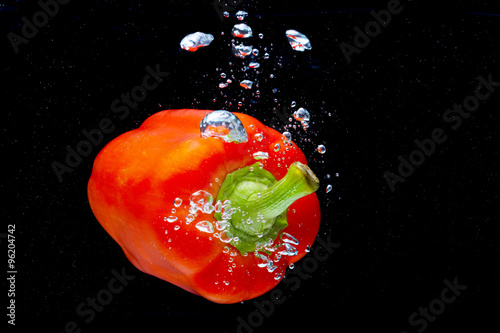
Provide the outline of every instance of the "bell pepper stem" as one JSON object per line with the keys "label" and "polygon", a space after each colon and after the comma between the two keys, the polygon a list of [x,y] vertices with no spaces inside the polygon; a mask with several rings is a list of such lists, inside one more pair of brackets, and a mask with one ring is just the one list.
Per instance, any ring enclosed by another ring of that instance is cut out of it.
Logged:
{"label": "bell pepper stem", "polygon": [[279,181],[258,195],[256,194],[249,198],[248,204],[243,209],[251,216],[258,216],[263,220],[268,221],[276,217],[285,211],[296,200],[317,190],[319,186],[319,180],[314,174],[308,166],[299,162],[294,162],[290,167],[286,175]]}
{"label": "bell pepper stem", "polygon": [[223,201],[227,199],[231,202],[230,215],[226,210],[213,216],[220,220],[226,220],[230,225],[228,231],[232,238],[231,242],[242,254],[256,250],[262,242],[266,242],[270,239],[274,240],[283,229],[287,227],[287,208],[298,199],[316,191],[319,186],[319,180],[308,166],[297,161],[291,164],[286,174],[281,180],[277,181],[271,173],[255,164],[237,170],[227,175],[219,191],[217,199]]}

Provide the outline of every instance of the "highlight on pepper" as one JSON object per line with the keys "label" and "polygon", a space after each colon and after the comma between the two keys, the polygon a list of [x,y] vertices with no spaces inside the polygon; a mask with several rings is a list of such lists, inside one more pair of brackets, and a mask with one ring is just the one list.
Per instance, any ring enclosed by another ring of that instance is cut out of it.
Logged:
{"label": "highlight on pepper", "polygon": [[319,186],[318,179],[307,165],[304,153],[290,140],[284,140],[281,133],[264,125],[249,115],[221,110],[204,110],[183,109],[161,111],[149,117],[139,128],[120,135],[103,148],[96,158],[88,185],[89,203],[99,223],[120,246],[131,263],[140,270],[217,303],[236,303],[262,295],[276,286],[283,277],[286,268],[304,256],[316,238],[320,221],[320,206],[315,192]]}

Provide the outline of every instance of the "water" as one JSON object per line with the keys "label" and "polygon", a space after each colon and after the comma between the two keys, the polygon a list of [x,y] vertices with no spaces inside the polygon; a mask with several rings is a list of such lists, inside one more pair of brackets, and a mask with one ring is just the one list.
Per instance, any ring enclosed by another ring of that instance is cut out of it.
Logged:
{"label": "water", "polygon": [[250,62],[249,67],[253,69],[255,68],[259,68],[260,67],[260,63],[256,62]]}
{"label": "water", "polygon": [[237,19],[241,21],[245,19],[248,15],[248,13],[244,11],[240,10],[235,14],[237,15],[235,15]]}
{"label": "water", "polygon": [[213,196],[209,193],[203,190],[199,190],[191,195],[189,198],[190,204],[190,213],[197,213],[197,211],[201,211],[203,212],[208,209],[206,208],[211,206],[213,202]]}
{"label": "water", "polygon": [[244,80],[240,82],[240,86],[246,89],[251,89],[253,85],[253,81],[248,80]]}
{"label": "water", "polygon": [[253,50],[253,46],[247,46],[243,44],[241,44],[233,46],[233,54],[238,57],[243,58],[244,58],[251,54]]}
{"label": "water", "polygon": [[256,160],[260,160],[267,159],[269,158],[269,154],[266,152],[258,151],[253,154],[253,158]]}
{"label": "water", "polygon": [[253,36],[253,32],[251,28],[246,24],[243,23],[234,25],[232,30],[232,34],[234,37],[241,38],[248,38]]}
{"label": "water", "polygon": [[206,138],[213,137],[220,138],[226,142],[233,142],[240,143],[249,141],[245,128],[239,119],[231,112],[224,110],[217,110],[208,114],[200,123],[201,138]]}
{"label": "water", "polygon": [[293,117],[298,121],[302,122],[303,121],[309,121],[310,119],[310,114],[306,109],[301,107],[293,113]]}
{"label": "water", "polygon": [[178,218],[174,216],[170,216],[165,220],[170,223],[174,222],[178,220]]}
{"label": "water", "polygon": [[196,224],[196,228],[201,231],[204,232],[209,233],[213,233],[214,231],[214,229],[212,223],[208,221],[201,221]]}
{"label": "water", "polygon": [[327,185],[326,189],[326,193],[329,193],[332,189],[333,188],[332,185],[328,184],[330,185]]}
{"label": "water", "polygon": [[281,240],[285,241],[284,242],[296,245],[300,244],[299,243],[299,241],[294,237],[291,234],[284,232],[280,235]]}
{"label": "water", "polygon": [[305,49],[309,50],[312,48],[309,39],[303,34],[295,30],[286,30],[286,35],[291,46],[294,50],[303,52]]}
{"label": "water", "polygon": [[323,145],[319,145],[317,146],[317,150],[320,154],[324,154],[326,151],[326,147]]}
{"label": "water", "polygon": [[198,48],[207,46],[214,40],[214,36],[207,33],[197,32],[195,33],[189,34],[187,35],[181,40],[180,45],[182,49],[193,52],[197,50]]}
{"label": "water", "polygon": [[292,245],[289,243],[282,243],[277,246],[276,252],[280,255],[290,256],[294,256],[298,254],[298,250]]}
{"label": "water", "polygon": [[290,140],[291,142],[291,133],[287,131],[286,131],[282,133],[282,141],[285,143],[289,142]]}

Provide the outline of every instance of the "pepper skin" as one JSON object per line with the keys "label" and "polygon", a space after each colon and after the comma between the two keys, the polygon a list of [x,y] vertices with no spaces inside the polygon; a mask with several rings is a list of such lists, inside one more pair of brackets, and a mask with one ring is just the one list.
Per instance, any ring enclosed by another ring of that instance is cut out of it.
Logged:
{"label": "pepper skin", "polygon": [[[312,245],[318,232],[320,220],[320,205],[315,193],[308,194],[294,201],[285,212],[288,226],[279,233],[285,232],[296,238],[299,243],[293,245],[298,253],[293,256],[282,256],[273,272],[258,266],[263,262],[252,252],[241,253],[234,245],[223,242],[216,237],[217,229],[213,233],[200,231],[196,226],[199,221],[210,221],[214,226],[217,221],[213,214],[204,213],[199,211],[194,221],[187,223],[186,218],[190,213],[190,196],[200,190],[208,191],[215,200],[226,176],[239,169],[259,163],[278,180],[282,179],[293,162],[307,163],[304,155],[294,143],[286,146],[280,133],[264,125],[247,114],[235,113],[247,132],[248,141],[241,143],[228,142],[216,137],[200,138],[200,122],[211,110],[182,109],[161,111],[151,116],[137,129],[124,133],[110,142],[96,157],[88,186],[89,203],[97,219],[103,227],[120,246],[133,265],[143,271],[216,303],[236,303],[262,295],[277,285],[288,265],[297,261],[307,253],[306,248]],[[256,160],[253,155],[256,151],[268,153],[269,159]],[[175,199],[181,199],[182,203],[178,207],[174,206]],[[259,133],[264,137],[260,141],[254,136]],[[167,221],[168,217],[178,218],[172,222]],[[279,151],[274,151],[277,144],[281,145]],[[274,244],[281,241],[278,235]]]}

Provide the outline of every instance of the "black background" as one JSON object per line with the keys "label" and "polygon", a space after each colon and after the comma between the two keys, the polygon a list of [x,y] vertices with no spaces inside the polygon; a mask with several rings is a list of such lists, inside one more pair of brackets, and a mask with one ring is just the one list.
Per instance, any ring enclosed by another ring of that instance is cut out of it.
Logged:
{"label": "black background", "polygon": [[[495,321],[500,305],[498,193],[499,91],[491,95],[456,131],[443,121],[444,112],[474,92],[480,75],[500,81],[498,64],[500,36],[500,13],[492,8],[493,1],[400,1],[404,9],[348,64],[339,46],[342,41],[353,45],[355,30],[373,19],[369,11],[387,8],[387,1],[243,1],[236,7],[250,12],[245,22],[265,38],[250,40],[262,51],[267,46],[271,59],[261,61],[260,98],[251,97],[254,90],[242,92],[235,82],[221,94],[219,73],[233,69],[238,79],[242,62],[230,54],[229,35],[236,18],[220,19],[211,1],[72,1],[61,7],[58,14],[15,54],[6,36],[10,32],[20,33],[23,15],[30,19],[40,9],[34,1],[5,2],[0,9],[2,40],[2,155],[4,234],[8,224],[16,224],[17,306],[16,328],[35,324],[39,332],[62,332],[68,321],[75,321],[83,332],[130,331],[138,324],[145,331],[201,330],[237,332],[238,317],[246,318],[257,309],[252,301],[231,305],[217,305],[135,269],[93,216],[87,201],[86,186],[96,154],[109,140],[140,125],[149,115],[163,109],[176,108],[226,109],[246,112],[282,131],[284,124],[273,107],[281,113],[293,101],[311,111],[312,119],[309,130],[291,129],[293,138],[305,153],[322,184],[318,194],[323,209],[320,236],[342,244],[294,291],[281,282],[278,286],[287,299],[253,331],[270,332],[279,329],[292,332],[305,329],[345,332],[382,331],[387,332],[418,331],[408,323],[408,316],[440,296],[444,281],[456,279],[468,288],[426,328],[426,332],[482,331]],[[449,138],[403,183],[392,193],[383,176],[386,171],[397,172],[399,154],[406,157],[416,148],[413,140],[429,138],[434,128],[442,128]],[[91,130],[108,116],[117,128],[60,183],[50,165],[55,161],[64,162],[67,144],[74,148],[83,139],[82,130]],[[157,65],[170,76],[122,121],[110,109],[111,102],[141,83],[147,66]],[[76,306],[106,287],[114,269],[136,276],[89,324],[75,313]],[[216,39],[210,46],[192,53],[181,50],[178,43],[187,34],[197,31],[212,33]],[[302,53],[290,49],[283,32],[291,27],[309,36],[313,49]],[[327,151],[323,156],[313,151],[318,144],[325,144]],[[6,307],[7,284],[2,284],[4,301]],[[269,293],[257,298],[257,302],[269,299]],[[327,183],[334,189],[326,195]],[[236,104],[246,98],[240,109]],[[2,238],[4,252],[8,243]]]}

